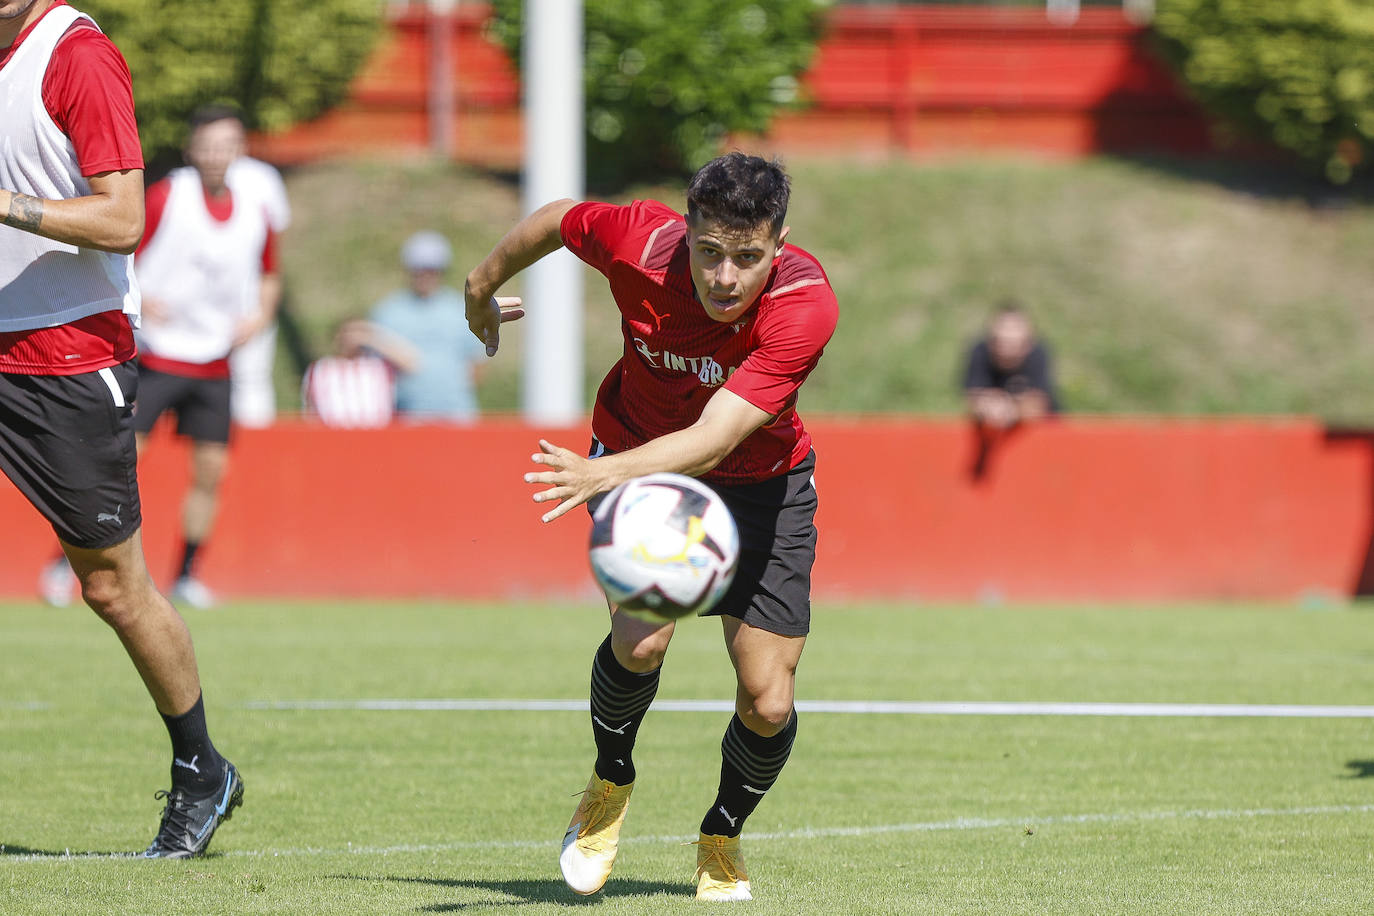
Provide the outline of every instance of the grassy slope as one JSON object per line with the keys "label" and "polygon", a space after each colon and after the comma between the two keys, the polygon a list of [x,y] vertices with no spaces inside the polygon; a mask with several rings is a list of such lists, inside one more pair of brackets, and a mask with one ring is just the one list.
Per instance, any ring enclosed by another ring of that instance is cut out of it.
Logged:
{"label": "grassy slope", "polygon": [[[214,731],[246,776],[248,800],[203,861],[159,864],[54,854],[128,850],[147,842],[159,809],[149,793],[165,775],[165,737],[125,657],[95,617],[16,604],[0,607],[0,735],[0,847],[0,912],[140,913],[563,912],[586,905],[605,913],[692,913],[689,838],[715,781],[722,714],[657,711],[646,720],[636,757],[641,773],[618,867],[604,895],[582,902],[563,889],[555,863],[558,837],[585,777],[590,745],[584,712],[269,711],[255,701],[310,698],[584,698],[590,653],[604,631],[604,612],[588,605],[552,607],[391,603],[244,604],[192,618]],[[748,826],[746,844],[758,898],[750,913],[1365,914],[1374,823],[1368,791],[1374,748],[1368,719],[1271,719],[891,716],[806,713],[790,767]],[[820,607],[798,684],[804,699],[1098,701],[1374,704],[1369,608],[1316,611],[1238,605],[1135,609]],[[661,699],[728,698],[729,670],[714,621],[681,624],[664,675]]]}
{"label": "grassy slope", "polygon": [[[963,350],[996,300],[1015,293],[1033,308],[1056,352],[1067,407],[1084,412],[1307,413],[1345,422],[1374,422],[1374,208],[1363,200],[1339,207],[1312,207],[1304,189],[1260,172],[1108,160],[1061,162],[981,160],[925,163],[794,161],[793,241],[821,257],[842,300],[841,328],[803,396],[812,411],[957,411],[957,378]],[[336,316],[362,311],[401,279],[396,253],[405,234],[424,225],[446,232],[456,244],[455,283],[518,216],[518,190],[512,182],[479,173],[421,162],[329,163],[294,172],[288,181],[299,216],[285,243],[284,263],[297,311],[318,348]],[[599,277],[588,274],[588,395],[615,356],[616,322]],[[489,410],[518,407],[519,333],[488,373],[482,401]],[[680,187],[638,190],[680,205]],[[283,377],[284,403],[293,403],[294,383]]]}

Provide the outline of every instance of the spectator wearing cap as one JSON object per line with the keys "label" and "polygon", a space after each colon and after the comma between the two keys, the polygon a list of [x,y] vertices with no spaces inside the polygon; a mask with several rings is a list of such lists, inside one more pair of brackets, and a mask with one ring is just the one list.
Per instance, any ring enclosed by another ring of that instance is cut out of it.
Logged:
{"label": "spectator wearing cap", "polygon": [[434,231],[420,231],[405,241],[400,258],[408,276],[408,285],[389,294],[371,310],[371,322],[409,344],[414,349],[414,363],[398,377],[396,387],[396,410],[401,419],[418,422],[472,423],[479,415],[476,390],[486,349],[468,329],[462,294],[443,282],[451,261],[451,249],[446,239]]}

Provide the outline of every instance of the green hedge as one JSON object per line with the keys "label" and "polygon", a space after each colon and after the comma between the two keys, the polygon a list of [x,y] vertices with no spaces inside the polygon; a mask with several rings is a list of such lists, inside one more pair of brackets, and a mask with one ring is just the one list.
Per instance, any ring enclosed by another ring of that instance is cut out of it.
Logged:
{"label": "green hedge", "polygon": [[196,107],[209,102],[233,102],[242,107],[251,126],[273,131],[321,114],[344,98],[352,79],[366,59],[383,27],[379,0],[312,0],[303,3],[272,0],[78,0],[73,4],[91,15],[121,49],[133,74],[137,113],[146,156],[152,161],[176,156],[184,139],[186,118]]}
{"label": "green hedge", "polygon": [[1204,105],[1214,112],[1292,151],[1335,183],[1344,183],[1370,165],[1370,149],[1374,136],[1374,6],[1365,0],[1157,0],[1155,29],[1165,53]]}
{"label": "green hedge", "polygon": [[[586,58],[583,76],[587,122],[587,157],[589,177],[596,184],[686,173],[718,153],[723,137],[732,132],[762,132],[778,109],[799,102],[798,78],[810,63],[830,0],[756,0],[750,4],[734,0],[584,0]],[[493,33],[515,61],[519,62],[524,0],[494,0]]]}

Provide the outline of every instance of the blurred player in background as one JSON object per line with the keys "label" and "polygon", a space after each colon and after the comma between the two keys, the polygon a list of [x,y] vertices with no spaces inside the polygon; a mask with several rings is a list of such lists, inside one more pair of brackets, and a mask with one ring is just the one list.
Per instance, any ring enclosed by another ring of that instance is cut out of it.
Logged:
{"label": "blurred player in background", "polygon": [[[742,549],[737,578],[712,613],[721,616],[726,646],[737,675],[735,715],[724,732],[719,788],[700,825],[697,847],[697,897],[709,900],[751,899],[751,886],[739,849],[743,823],[778,777],[790,753],[797,728],[793,681],[810,623],[810,577],[816,542],[812,441],[795,410],[799,388],[816,364],[836,325],[838,303],[816,258],[785,243],[789,180],[777,163],[735,152],[704,165],[689,184],[686,216],[654,200],[624,206],[564,200],[548,204],[516,224],[467,278],[466,301],[469,324],[490,355],[498,350],[500,323],[523,316],[519,299],[493,298],[507,279],[564,245],[606,276],[622,317],[624,353],[600,386],[594,410],[592,460],[543,440],[534,461],[546,469],[525,475],[528,482],[549,486],[534,496],[535,502],[558,501],[544,517],[547,522],[635,477],[664,470],[699,477],[722,495],[739,525]],[[636,773],[632,755],[638,729],[654,697],[674,625],[644,622],[612,607],[610,633],[593,658],[590,697],[596,756],[593,773],[565,835],[560,863],[567,884],[580,895],[597,892],[610,874]]]}
{"label": "blurred player in background", "polygon": [[183,620],[152,584],[143,555],[132,407],[138,384],[132,323],[138,321],[140,298],[129,257],[144,230],[143,160],[135,122],[130,74],[121,54],[88,17],[57,0],[0,0],[0,468],[53,526],[89,606],[115,630],[151,695],[172,739],[171,783],[158,832],[145,857],[188,857],[204,852],[217,827],[242,800],[243,781],[209,739],[192,641]]}
{"label": "blurred player in background", "polygon": [[242,120],[233,108],[211,104],[193,113],[185,154],[191,168],[176,170],[147,191],[147,230],[135,256],[135,267],[144,298],[144,321],[140,333],[140,394],[134,422],[142,444],[163,411],[176,413],[178,433],[191,439],[191,482],[182,505],[182,547],[172,597],[200,609],[214,606],[214,595],[196,575],[195,564],[201,546],[211,533],[218,506],[219,487],[227,466],[231,423],[230,353],[260,332],[273,318],[281,289],[275,254],[275,235],[265,205],[256,197],[241,197],[227,185],[228,168],[242,156],[246,136]]}

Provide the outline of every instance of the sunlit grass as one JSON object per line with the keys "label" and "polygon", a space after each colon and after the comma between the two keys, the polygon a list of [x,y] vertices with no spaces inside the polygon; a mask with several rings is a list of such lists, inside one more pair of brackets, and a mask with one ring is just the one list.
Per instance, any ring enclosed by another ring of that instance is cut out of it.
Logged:
{"label": "sunlit grass", "polygon": [[[201,861],[157,864],[112,857],[146,845],[161,809],[151,794],[166,778],[166,734],[114,637],[89,614],[16,604],[0,607],[0,846],[0,911],[133,913],[554,912],[587,905],[605,913],[700,912],[691,896],[692,834],[714,790],[725,712],[650,711],[636,756],[640,774],[621,861],[605,892],[586,901],[566,891],[557,873],[557,843],[590,764],[590,727],[581,711],[450,711],[281,708],[282,701],[380,699],[585,699],[591,654],[605,631],[604,611],[588,606],[309,602],[239,604],[192,617],[213,734],[247,779],[247,801]],[[885,715],[806,712],[792,761],[745,831],[758,913],[1365,913],[1374,852],[1374,728],[1368,718],[1274,718]],[[802,700],[970,701],[1374,705],[1374,635],[1368,607],[1305,610],[1282,606],[1013,608],[820,606],[798,679]],[[734,684],[715,621],[681,624],[664,671],[661,699],[730,700]]]}

